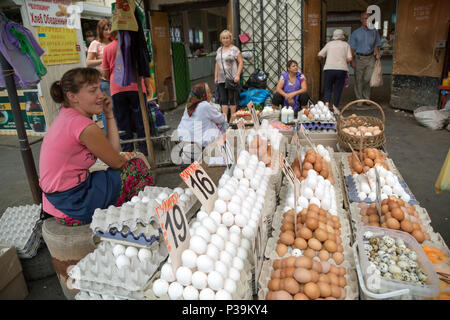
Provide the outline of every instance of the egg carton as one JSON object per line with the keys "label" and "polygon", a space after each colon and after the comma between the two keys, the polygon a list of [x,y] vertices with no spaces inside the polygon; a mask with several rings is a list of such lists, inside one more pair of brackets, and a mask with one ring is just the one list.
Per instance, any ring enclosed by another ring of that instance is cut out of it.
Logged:
{"label": "egg carton", "polygon": [[109,232],[104,233],[100,231],[95,235],[105,240],[124,244],[129,245],[130,242],[136,246],[144,247],[148,247],[155,243],[159,243],[163,234],[161,228],[159,228],[156,222],[152,221],[152,223],[146,226],[138,225],[137,229],[133,233],[125,227],[120,231],[114,229],[110,229]]}
{"label": "egg carton", "polygon": [[81,291],[75,296],[75,300],[127,300],[129,299],[124,299],[116,296],[112,296],[100,293],[85,291]]}
{"label": "egg carton", "polygon": [[18,254],[20,258],[30,258],[36,255],[38,249],[41,243],[42,231],[41,233],[42,224],[42,220],[40,220],[41,205],[34,205],[36,204],[16,207],[8,207],[0,218],[0,243],[7,246],[15,246]]}
{"label": "egg carton", "polygon": [[[236,284],[236,291],[231,295],[233,300],[252,300],[252,289],[251,285],[252,279],[251,267],[249,263],[244,263],[244,267],[241,271],[239,280]],[[157,279],[160,279],[161,274],[159,270],[152,278],[148,283],[144,292],[144,300],[171,300],[167,293],[161,296],[162,297],[157,297],[152,290],[153,284]],[[177,300],[184,300],[182,296]]]}
{"label": "egg carton", "polygon": [[[344,261],[340,266],[345,267],[346,271],[345,277],[347,284],[344,288],[346,295],[345,300],[358,300],[359,296],[358,281],[356,272],[354,266],[350,263],[348,261]],[[267,293],[269,292],[268,285],[269,281],[271,280],[271,276],[274,270],[273,267],[274,259],[269,259],[264,262],[259,281],[260,290],[258,292],[258,300],[266,300]],[[347,257],[353,258],[353,253]]]}
{"label": "egg carton", "polygon": [[[123,288],[96,282],[80,280],[72,284],[72,288],[80,290],[80,292],[85,292],[91,298],[98,298],[99,295],[103,300],[121,299],[119,300],[142,300],[143,296],[143,291],[129,291]],[[79,300],[91,300],[87,297],[83,297],[89,299],[76,299]]]}
{"label": "egg carton", "polygon": [[[329,133],[330,132],[336,132],[336,124],[331,122],[302,122],[303,126],[306,130],[311,131],[315,133],[325,132]],[[300,128],[300,125],[297,127]]]}
{"label": "egg carton", "polygon": [[116,259],[113,253],[114,244],[107,241],[101,241],[96,249],[78,262],[76,266],[68,274],[73,280],[78,281],[82,280],[95,282],[123,288],[130,291],[138,291],[143,289],[145,285],[158,268],[159,264],[168,257],[168,253],[167,248],[163,240],[158,246],[154,246],[155,250],[152,250],[152,259],[142,262],[135,256],[131,258],[131,265],[119,269],[115,264]]}

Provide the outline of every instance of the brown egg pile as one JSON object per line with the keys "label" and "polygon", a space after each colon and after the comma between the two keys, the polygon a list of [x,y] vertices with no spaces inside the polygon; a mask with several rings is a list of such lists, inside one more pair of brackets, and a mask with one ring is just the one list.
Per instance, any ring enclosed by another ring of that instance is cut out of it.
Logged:
{"label": "brown egg pile", "polygon": [[271,166],[272,154],[272,149],[270,145],[268,144],[268,140],[262,138],[258,135],[256,135],[250,143],[249,149],[249,153],[258,155],[258,159],[266,164],[266,168]]}
{"label": "brown egg pile", "polygon": [[274,261],[273,266],[274,270],[269,281],[268,286],[269,291],[266,296],[266,300],[328,300],[345,299],[346,295],[344,288],[347,284],[345,277],[346,271],[344,267],[338,267],[325,261],[318,262],[307,256],[290,257]]}
{"label": "brown egg pile", "polygon": [[[387,170],[389,170],[389,167],[387,163],[386,157],[378,150],[374,148],[365,148],[362,154],[362,160],[361,158],[362,164],[353,154],[353,153],[348,156],[348,160],[350,165],[350,169],[353,174],[358,174],[365,173],[375,166],[375,165],[379,165],[383,166]],[[358,156],[361,155],[357,152]]]}
{"label": "brown egg pile", "polygon": [[409,233],[420,243],[426,240],[431,240],[429,235],[426,231],[420,219],[415,207],[394,196],[392,196],[387,199],[384,199],[381,204],[381,220],[376,207],[376,203],[371,204],[370,206],[364,203],[360,203],[360,213],[362,217],[362,222],[366,225],[386,228],[403,231]]}
{"label": "brown egg pile", "polygon": [[302,170],[304,171],[300,172],[300,162],[299,158],[295,158],[291,166],[295,174],[300,181],[306,179],[308,172],[308,170],[313,169],[325,179],[329,179],[332,184],[334,184],[334,177],[333,179],[331,164],[324,160],[322,156],[318,153],[315,153],[312,149],[308,149],[306,153],[305,158],[302,164]]}
{"label": "brown egg pile", "polygon": [[282,223],[280,235],[276,250],[279,257],[283,257],[288,251],[289,245],[294,249],[304,250],[303,255],[311,258],[318,256],[321,261],[328,261],[331,257],[338,266],[344,261],[343,249],[340,230],[341,226],[338,216],[334,216],[312,203],[307,209],[303,209],[297,216],[297,229],[294,234],[295,227],[294,222],[294,210],[290,210],[284,213]]}
{"label": "brown egg pile", "polygon": [[358,136],[375,136],[381,133],[383,133],[382,132],[378,126],[359,126],[357,127],[352,127],[344,128],[342,131],[348,134]]}

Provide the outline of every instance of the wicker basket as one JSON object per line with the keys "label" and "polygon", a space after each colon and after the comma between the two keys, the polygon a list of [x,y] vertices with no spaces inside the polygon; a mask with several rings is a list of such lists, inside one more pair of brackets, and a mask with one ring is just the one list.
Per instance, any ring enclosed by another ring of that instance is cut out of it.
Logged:
{"label": "wicker basket", "polygon": [[[356,100],[349,103],[342,109],[337,120],[338,138],[339,143],[343,149],[350,151],[349,143],[354,150],[359,150],[360,148],[361,137],[359,136],[349,134],[343,131],[344,128],[363,126],[378,126],[382,132],[375,136],[363,136],[363,144],[364,148],[384,148],[386,143],[385,130],[385,116],[381,106],[375,102],[370,100],[360,99],[362,100]],[[343,113],[349,106],[362,102],[375,105],[380,111],[382,116],[382,120],[371,116],[356,116],[343,118]]]}

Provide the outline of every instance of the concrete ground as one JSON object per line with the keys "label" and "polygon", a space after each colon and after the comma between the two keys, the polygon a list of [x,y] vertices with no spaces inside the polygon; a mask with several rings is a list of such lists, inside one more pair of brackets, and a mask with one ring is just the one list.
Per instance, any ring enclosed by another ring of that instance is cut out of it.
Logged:
{"label": "concrete ground", "polygon": [[[448,193],[437,195],[434,191],[434,185],[450,145],[450,132],[444,130],[433,131],[418,124],[411,113],[394,110],[389,107],[390,85],[390,76],[385,76],[385,85],[380,88],[375,88],[372,93],[372,99],[382,105],[386,118],[387,150],[413,193],[422,206],[426,208],[430,216],[434,230],[440,233],[449,245],[450,241],[449,219],[450,215],[450,197]],[[0,215],[9,207],[24,205],[33,203],[18,145],[17,136],[0,136],[0,162],[1,166],[0,179],[5,182],[0,185]],[[21,260],[29,291],[28,300],[50,299],[59,300],[65,299],[54,271],[48,250],[45,246],[40,248],[37,256],[29,260]],[[181,180],[177,172],[160,175],[157,181],[157,185],[173,188],[179,184]],[[184,104],[177,108],[165,113],[166,122],[175,130],[184,111]],[[29,137],[34,158],[37,169],[39,166],[39,154],[41,143],[40,139]],[[341,106],[354,99],[353,86],[353,76],[350,80],[350,87],[344,89]],[[378,115],[379,111],[358,111],[352,107],[350,111],[361,115],[366,114]]]}

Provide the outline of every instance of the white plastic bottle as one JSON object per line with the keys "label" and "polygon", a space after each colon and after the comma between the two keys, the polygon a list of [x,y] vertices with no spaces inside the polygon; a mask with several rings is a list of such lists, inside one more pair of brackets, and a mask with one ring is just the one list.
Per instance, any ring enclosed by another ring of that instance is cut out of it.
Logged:
{"label": "white plastic bottle", "polygon": [[283,107],[281,111],[281,122],[283,123],[287,123],[287,108],[285,107]]}
{"label": "white plastic bottle", "polygon": [[287,122],[289,123],[294,121],[294,112],[292,108],[293,107],[289,107],[287,111]]}

